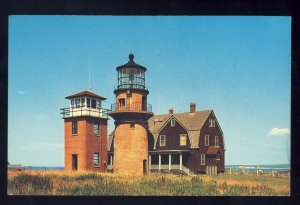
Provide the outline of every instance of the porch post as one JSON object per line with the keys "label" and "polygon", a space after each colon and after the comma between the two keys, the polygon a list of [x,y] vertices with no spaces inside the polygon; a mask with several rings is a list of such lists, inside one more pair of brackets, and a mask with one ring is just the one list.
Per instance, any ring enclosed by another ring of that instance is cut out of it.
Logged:
{"label": "porch post", "polygon": [[159,170],[161,170],[161,154],[159,154]]}
{"label": "porch post", "polygon": [[110,159],[110,164],[112,167],[113,163],[113,158],[111,154]]}
{"label": "porch post", "polygon": [[151,170],[151,155],[149,155],[149,170]]}
{"label": "porch post", "polygon": [[182,153],[180,153],[180,170],[182,170]]}
{"label": "porch post", "polygon": [[169,154],[169,170],[171,170],[171,154]]}

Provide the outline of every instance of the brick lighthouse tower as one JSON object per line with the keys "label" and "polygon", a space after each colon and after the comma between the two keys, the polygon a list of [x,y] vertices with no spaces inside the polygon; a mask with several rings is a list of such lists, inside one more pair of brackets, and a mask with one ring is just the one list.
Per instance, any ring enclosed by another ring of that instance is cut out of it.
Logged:
{"label": "brick lighthouse tower", "polygon": [[147,96],[149,93],[145,85],[145,76],[146,68],[134,62],[134,56],[131,52],[129,56],[129,62],[116,68],[118,75],[118,81],[117,86],[114,92],[116,96],[116,103],[112,105],[112,110],[109,114],[115,121],[114,153],[114,173],[137,175],[147,174],[149,169],[148,164],[148,138],[147,133],[148,127],[147,120],[153,116],[151,105],[147,105]]}
{"label": "brick lighthouse tower", "polygon": [[64,121],[65,154],[64,163],[64,170],[97,171],[102,172],[106,171],[107,155],[107,130],[108,110],[103,108],[102,107],[102,102],[105,98],[90,91],[91,90],[87,90],[65,97],[70,100],[70,106],[67,108],[61,108]]}

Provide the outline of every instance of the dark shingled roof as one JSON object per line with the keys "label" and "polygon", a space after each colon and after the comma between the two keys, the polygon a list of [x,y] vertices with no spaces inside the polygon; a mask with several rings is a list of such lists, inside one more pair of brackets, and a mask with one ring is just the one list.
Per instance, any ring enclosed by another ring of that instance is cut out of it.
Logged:
{"label": "dark shingled roof", "polygon": [[218,146],[210,146],[207,151],[206,154],[214,155],[218,153],[220,149],[220,147]]}
{"label": "dark shingled roof", "polygon": [[143,70],[146,71],[146,67],[140,65],[136,63],[135,63],[133,59],[134,59],[134,55],[131,53],[129,56],[129,62],[123,65],[117,67],[116,70],[118,71],[122,68],[138,68]]}
{"label": "dark shingled roof", "polygon": [[81,92],[65,97],[67,99],[78,97],[85,96],[89,96],[99,99],[106,100],[106,98],[96,94],[90,91],[86,90]]}
{"label": "dark shingled roof", "polygon": [[155,115],[148,120],[149,131],[151,132],[154,137],[155,144],[158,138],[158,134],[159,132],[166,123],[172,116],[179,122],[188,130],[189,134],[189,139],[191,144],[191,148],[195,148],[199,147],[199,142],[200,130],[212,111],[213,110],[205,110],[203,111],[199,111],[192,113],[188,112],[180,113],[169,114],[159,115]]}

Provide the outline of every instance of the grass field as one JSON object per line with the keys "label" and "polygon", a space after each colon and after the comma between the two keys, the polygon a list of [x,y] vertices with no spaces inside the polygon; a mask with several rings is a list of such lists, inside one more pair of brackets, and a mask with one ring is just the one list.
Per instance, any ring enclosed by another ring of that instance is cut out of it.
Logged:
{"label": "grass field", "polygon": [[249,173],[244,175],[238,173],[228,174],[223,174],[215,176],[204,175],[190,176],[185,176],[152,174],[145,176],[125,176],[114,174],[104,173],[78,172],[48,171],[8,171],[8,194],[17,195],[111,195],[131,195],[135,196],[139,195],[180,196],[216,196],[220,195],[231,196],[244,196],[248,195],[253,196],[286,196],[290,195],[290,181],[287,174],[281,174],[274,177],[270,174],[265,173],[258,176]]}

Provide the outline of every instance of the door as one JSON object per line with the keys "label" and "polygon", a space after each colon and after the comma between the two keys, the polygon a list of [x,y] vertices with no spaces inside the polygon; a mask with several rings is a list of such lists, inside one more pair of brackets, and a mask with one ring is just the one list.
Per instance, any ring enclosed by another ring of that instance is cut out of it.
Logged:
{"label": "door", "polygon": [[147,174],[147,160],[143,160],[143,173],[144,175]]}
{"label": "door", "polygon": [[78,170],[78,158],[77,154],[72,154],[72,170]]}

